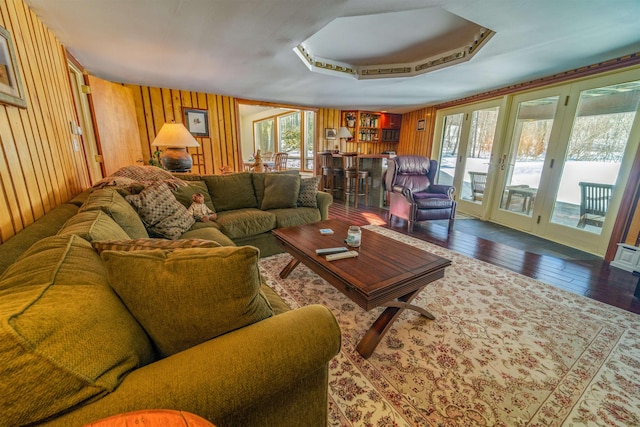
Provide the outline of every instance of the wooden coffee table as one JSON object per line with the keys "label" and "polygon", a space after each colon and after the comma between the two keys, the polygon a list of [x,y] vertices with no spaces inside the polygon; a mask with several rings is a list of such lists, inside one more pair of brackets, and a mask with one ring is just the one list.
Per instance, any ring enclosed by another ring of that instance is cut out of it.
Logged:
{"label": "wooden coffee table", "polygon": [[[356,347],[357,351],[365,358],[369,357],[392,324],[405,309],[414,310],[433,320],[434,316],[422,308],[411,304],[412,299],[430,283],[443,277],[445,269],[452,261],[437,256],[374,232],[362,229],[362,246],[356,249],[359,253],[358,257],[331,261],[327,261],[324,256],[316,256],[315,249],[346,246],[344,241],[349,224],[336,220],[330,220],[301,226],[277,229],[272,232],[286,251],[295,258],[279,273],[281,278],[286,278],[296,267],[301,262],[361,307],[367,311],[380,306],[387,307],[369,329]],[[331,235],[320,235],[320,228],[331,228],[335,232]]]}

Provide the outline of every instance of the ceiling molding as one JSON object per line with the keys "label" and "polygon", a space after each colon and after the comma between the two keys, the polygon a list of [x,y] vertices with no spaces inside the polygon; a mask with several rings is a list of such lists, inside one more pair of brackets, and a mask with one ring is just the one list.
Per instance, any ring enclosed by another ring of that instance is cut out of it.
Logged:
{"label": "ceiling molding", "polygon": [[[310,71],[325,74],[358,79],[372,79],[406,77],[412,77],[468,61],[488,42],[495,32],[483,27],[474,37],[463,45],[455,49],[409,63],[399,64],[377,64],[358,66],[326,58],[316,57],[306,48],[304,42],[295,47],[294,51]],[[420,55],[417,51],[416,56]]]}

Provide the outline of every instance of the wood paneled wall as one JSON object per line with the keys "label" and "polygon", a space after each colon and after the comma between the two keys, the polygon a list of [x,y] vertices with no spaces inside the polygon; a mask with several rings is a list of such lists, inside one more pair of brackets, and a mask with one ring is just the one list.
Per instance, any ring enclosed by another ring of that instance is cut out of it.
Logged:
{"label": "wood paneled wall", "polygon": [[[435,121],[436,109],[433,107],[428,107],[403,114],[402,119],[402,124],[399,143],[397,145],[397,154],[406,155],[419,155],[431,158],[431,153],[435,127]],[[418,122],[425,119],[425,126],[424,130],[418,130]]]}
{"label": "wood paneled wall", "polygon": [[193,108],[206,110],[208,114],[209,137],[195,137],[201,147],[188,149],[193,159],[192,173],[209,174],[220,173],[220,169],[225,165],[233,171],[239,170],[239,154],[236,120],[236,109],[234,97],[196,92],[131,85],[126,85],[131,89],[135,104],[140,136],[140,141],[145,164],[150,159],[154,150],[150,145],[165,122],[184,123],[183,108]]}
{"label": "wood paneled wall", "polygon": [[12,36],[27,104],[26,108],[0,104],[0,243],[4,242],[56,206],[65,202],[89,186],[88,171],[81,138],[76,137],[78,151],[75,150],[69,122],[77,122],[69,79],[66,56],[62,45],[26,5],[22,0],[0,0],[0,23]]}

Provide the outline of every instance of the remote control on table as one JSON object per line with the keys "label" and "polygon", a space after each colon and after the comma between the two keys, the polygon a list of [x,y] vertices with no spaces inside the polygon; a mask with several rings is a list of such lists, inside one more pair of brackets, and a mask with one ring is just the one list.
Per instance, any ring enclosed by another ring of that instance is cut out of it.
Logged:
{"label": "remote control on table", "polygon": [[346,252],[349,250],[345,247],[334,247],[332,248],[316,249],[316,254],[319,255],[326,255],[344,252]]}
{"label": "remote control on table", "polygon": [[327,261],[332,261],[341,259],[357,257],[359,252],[355,251],[346,251],[348,252],[336,253],[325,256]]}

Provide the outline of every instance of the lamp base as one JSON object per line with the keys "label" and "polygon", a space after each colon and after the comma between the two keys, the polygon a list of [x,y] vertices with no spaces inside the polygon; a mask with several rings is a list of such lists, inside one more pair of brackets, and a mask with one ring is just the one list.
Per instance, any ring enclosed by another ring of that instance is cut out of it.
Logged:
{"label": "lamp base", "polygon": [[161,157],[162,164],[165,169],[171,172],[190,172],[193,164],[192,158],[185,147],[167,147]]}

